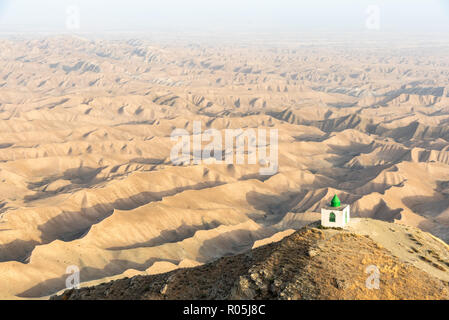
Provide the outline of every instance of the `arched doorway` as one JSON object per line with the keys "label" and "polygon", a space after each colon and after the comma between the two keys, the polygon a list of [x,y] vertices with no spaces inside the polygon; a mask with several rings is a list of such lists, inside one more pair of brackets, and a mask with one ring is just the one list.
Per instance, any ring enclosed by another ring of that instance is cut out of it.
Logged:
{"label": "arched doorway", "polygon": [[336,220],[336,216],[334,212],[331,212],[329,216],[329,222],[335,222]]}

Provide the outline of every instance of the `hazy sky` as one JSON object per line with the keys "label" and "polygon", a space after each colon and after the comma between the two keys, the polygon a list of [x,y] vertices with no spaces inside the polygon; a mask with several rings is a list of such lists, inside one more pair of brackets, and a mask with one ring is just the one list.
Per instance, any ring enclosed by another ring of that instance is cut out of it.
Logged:
{"label": "hazy sky", "polygon": [[[366,22],[368,15],[366,11],[369,5],[377,5],[380,10],[379,25],[381,31],[422,32],[444,31],[449,33],[449,0],[325,0],[219,0],[166,0],[160,1],[146,0],[0,0],[0,31],[53,31],[57,32],[72,31],[86,32],[93,31],[164,31],[168,30],[207,31],[339,31],[367,31]],[[79,30],[76,20],[77,10],[79,11]],[[71,10],[72,6],[79,9]]]}

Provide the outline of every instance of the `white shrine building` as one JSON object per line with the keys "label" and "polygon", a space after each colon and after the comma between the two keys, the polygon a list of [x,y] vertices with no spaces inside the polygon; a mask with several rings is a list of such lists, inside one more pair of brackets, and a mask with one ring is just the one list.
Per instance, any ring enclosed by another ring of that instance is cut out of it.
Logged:
{"label": "white shrine building", "polygon": [[341,204],[339,198],[335,194],[330,204],[331,205],[326,206],[321,209],[321,225],[325,227],[338,227],[343,228],[349,223],[350,219],[350,206],[347,204]]}

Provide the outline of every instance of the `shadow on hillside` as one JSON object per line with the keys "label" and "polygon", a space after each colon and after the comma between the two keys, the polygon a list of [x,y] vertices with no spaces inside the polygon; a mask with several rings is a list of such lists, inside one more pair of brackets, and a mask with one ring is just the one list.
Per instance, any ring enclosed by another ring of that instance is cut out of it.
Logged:
{"label": "shadow on hillside", "polygon": [[27,241],[18,239],[5,244],[0,246],[0,262],[16,261],[18,262],[27,263],[27,260],[32,252],[36,245],[39,245],[39,242],[32,240]]}
{"label": "shadow on hillside", "polygon": [[390,222],[394,222],[395,219],[400,219],[401,217],[402,208],[397,209],[393,209],[389,208],[385,201],[381,200],[379,204],[372,209],[366,210],[361,210],[359,209],[355,210],[355,216],[359,217],[375,219]]}
{"label": "shadow on hillside", "polygon": [[265,224],[266,223],[273,224],[282,219],[285,214],[293,208],[295,204],[291,202],[299,195],[303,192],[292,192],[284,193],[280,195],[266,194],[254,191],[251,191],[246,194],[246,201],[255,209],[264,213],[258,213],[256,212],[247,214],[251,219],[259,223]]}
{"label": "shadow on hillside", "polygon": [[418,214],[424,216],[431,217],[435,218],[436,217],[445,211],[449,208],[449,195],[444,199],[436,200],[440,195],[435,193],[435,196],[416,196],[406,197],[401,200],[409,209]]}
{"label": "shadow on hillside", "polygon": [[251,249],[255,241],[272,236],[277,230],[270,228],[263,228],[256,230],[251,230],[241,229],[229,231],[221,234],[213,238],[204,241],[198,251],[197,261],[207,263],[223,257],[236,255],[247,251]]}
{"label": "shadow on hillside", "polygon": [[[161,262],[163,261],[178,264],[178,260],[166,259],[150,258],[141,264],[135,263],[125,260],[113,260],[106,265],[103,269],[88,267],[80,267],[80,282],[86,282],[117,275],[122,273],[129,269],[133,269],[141,271],[144,271],[156,262]],[[46,280],[19,294],[17,296],[21,298],[37,298],[53,294],[66,288],[66,279],[71,275],[65,274],[60,277]]]}
{"label": "shadow on hillside", "polygon": [[189,190],[200,190],[205,188],[209,188],[224,184],[223,182],[213,182],[209,183],[202,183],[186,187],[176,188],[162,192],[143,192],[128,198],[118,199],[114,202],[104,203],[89,207],[81,208],[77,211],[63,211],[43,224],[39,225],[37,228],[42,234],[42,242],[30,241],[24,241],[20,245],[19,240],[8,243],[1,246],[0,257],[0,261],[19,261],[27,263],[26,258],[33,250],[36,245],[41,245],[49,243],[55,240],[59,240],[67,242],[75,240],[80,238],[87,234],[93,224],[96,224],[113,214],[114,210],[131,210],[152,202],[161,201],[163,197],[173,196],[178,193]]}
{"label": "shadow on hillside", "polygon": [[[24,202],[29,202],[50,197],[60,193],[68,193],[76,189],[85,188],[89,188],[96,184],[106,181],[108,178],[97,178],[98,174],[107,167],[94,168],[90,167],[81,167],[67,170],[61,175],[48,177],[38,182],[29,183],[27,187],[30,190],[36,191],[36,193],[32,195],[28,195],[24,197]],[[45,185],[46,186],[58,180],[66,180],[72,183],[68,185],[53,191],[46,191]]]}

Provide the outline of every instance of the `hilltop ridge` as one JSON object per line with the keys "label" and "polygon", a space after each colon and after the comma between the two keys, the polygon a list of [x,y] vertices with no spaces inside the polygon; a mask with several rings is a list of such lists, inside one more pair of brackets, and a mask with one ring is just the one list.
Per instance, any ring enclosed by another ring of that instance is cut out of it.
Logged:
{"label": "hilltop ridge", "polygon": [[[303,228],[279,241],[264,245],[242,254],[222,258],[204,265],[151,276],[137,276],[113,281],[95,286],[66,291],[60,295],[51,298],[64,300],[71,299],[449,299],[449,249],[445,243],[431,235],[414,228],[386,222],[358,218],[352,220],[348,230],[320,228],[317,222]],[[367,287],[367,281],[374,265],[379,271],[379,288]]]}

